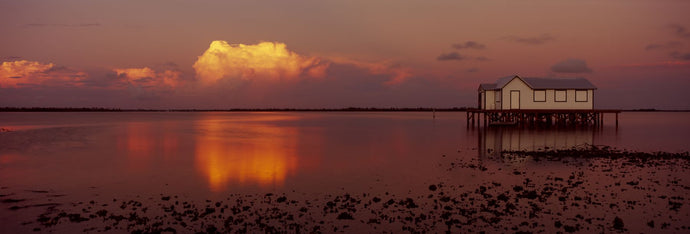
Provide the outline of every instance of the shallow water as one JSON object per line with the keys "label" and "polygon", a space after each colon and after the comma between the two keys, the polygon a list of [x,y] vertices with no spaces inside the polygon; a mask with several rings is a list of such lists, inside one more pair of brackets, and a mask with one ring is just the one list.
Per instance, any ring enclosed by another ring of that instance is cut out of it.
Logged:
{"label": "shallow water", "polygon": [[[497,152],[512,150],[564,149],[589,145],[606,145],[626,150],[681,152],[690,151],[690,113],[650,112],[629,112],[621,113],[619,127],[609,115],[603,128],[550,129],[470,128],[465,126],[465,112],[437,112],[434,119],[431,113],[409,112],[256,112],[186,112],[176,113],[157,112],[109,113],[0,113],[0,127],[11,131],[0,133],[0,195],[11,195],[40,201],[41,191],[60,195],[47,200],[66,202],[142,198],[171,194],[192,200],[221,199],[233,194],[288,193],[308,199],[330,194],[396,194],[413,197],[426,195],[430,184],[479,185],[491,180],[506,183],[522,183],[522,178],[515,178],[510,172],[522,171],[540,178],[561,173],[567,177],[571,172],[583,169],[569,164],[547,162],[495,160]],[[42,207],[14,211],[0,210],[0,218],[13,221],[0,224],[4,230],[23,230],[17,223],[25,219],[33,220]],[[473,170],[451,169],[460,162],[474,162],[500,172],[487,176]],[[669,172],[668,176],[686,178],[685,170]],[[664,192],[683,194],[682,191],[668,190]]]}

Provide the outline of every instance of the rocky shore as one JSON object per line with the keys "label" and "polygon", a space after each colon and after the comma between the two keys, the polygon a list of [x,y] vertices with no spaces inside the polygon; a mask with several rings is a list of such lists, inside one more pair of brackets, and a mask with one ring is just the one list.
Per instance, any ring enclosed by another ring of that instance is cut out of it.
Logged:
{"label": "rocky shore", "polygon": [[[276,232],[280,233],[359,232],[451,232],[459,233],[478,232],[530,233],[615,232],[690,233],[690,207],[686,196],[690,191],[690,157],[688,153],[655,153],[631,152],[602,147],[589,146],[582,149],[502,152],[493,158],[477,159],[450,158],[438,167],[448,171],[467,171],[481,179],[476,183],[465,184],[449,179],[431,183],[408,194],[354,192],[308,195],[298,193],[230,194],[219,200],[196,200],[173,194],[126,199],[112,197],[86,201],[70,201],[69,196],[52,191],[32,190],[19,191],[6,187],[0,188],[0,200],[4,213],[12,214],[32,211],[36,213],[20,225],[36,232],[59,231],[158,233],[188,233],[192,232],[217,233]],[[516,167],[504,166],[511,162],[529,162],[529,166]],[[558,166],[553,170],[541,169],[545,163]]]}

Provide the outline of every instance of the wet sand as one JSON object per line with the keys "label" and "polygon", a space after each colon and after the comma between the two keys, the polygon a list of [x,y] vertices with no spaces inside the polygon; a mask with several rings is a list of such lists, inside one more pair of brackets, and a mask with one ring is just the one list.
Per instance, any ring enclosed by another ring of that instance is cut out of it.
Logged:
{"label": "wet sand", "polygon": [[[690,171],[690,156],[686,153],[656,153],[628,152],[602,147],[554,151],[527,151],[504,152],[482,159],[441,155],[432,156],[441,158],[438,169],[478,179],[468,183],[448,179],[440,179],[423,187],[410,188],[408,193],[382,193],[354,192],[305,194],[295,191],[286,193],[228,194],[222,199],[191,199],[179,194],[163,194],[130,198],[101,196],[85,200],[75,200],[71,195],[49,190],[30,190],[6,187],[0,187],[0,207],[10,232],[99,232],[170,233],[209,232],[435,232],[498,232],[517,233],[602,232],[690,233],[690,208],[687,204],[690,181],[686,178]],[[512,163],[524,165],[513,169],[504,166]]]}

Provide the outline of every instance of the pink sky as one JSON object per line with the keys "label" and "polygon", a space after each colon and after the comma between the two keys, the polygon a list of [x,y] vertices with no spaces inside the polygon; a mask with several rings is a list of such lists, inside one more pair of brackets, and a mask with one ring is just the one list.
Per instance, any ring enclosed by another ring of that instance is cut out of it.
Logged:
{"label": "pink sky", "polygon": [[690,15],[690,1],[339,1],[0,1],[0,106],[159,108],[266,108],[415,107],[459,107],[476,105],[476,86],[510,75],[533,77],[585,77],[597,86],[595,104],[597,108],[626,108],[690,109]]}

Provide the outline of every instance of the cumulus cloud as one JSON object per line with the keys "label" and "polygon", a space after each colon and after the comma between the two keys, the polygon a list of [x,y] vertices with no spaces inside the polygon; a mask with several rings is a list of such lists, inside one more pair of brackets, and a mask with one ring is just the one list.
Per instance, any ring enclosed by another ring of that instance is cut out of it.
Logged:
{"label": "cumulus cloud", "polygon": [[532,37],[522,37],[510,36],[504,37],[504,39],[524,44],[533,45],[541,45],[554,40],[556,39],[548,34],[541,34],[543,35]]}
{"label": "cumulus cloud", "polygon": [[592,71],[587,65],[585,61],[585,60],[580,59],[570,58],[555,64],[555,65],[551,66],[551,70],[554,72],[563,73],[591,73]]}
{"label": "cumulus cloud", "polygon": [[650,44],[645,47],[646,50],[657,50],[670,49],[674,49],[679,47],[682,46],[682,42],[672,41],[671,42],[663,43],[656,43]]}
{"label": "cumulus cloud", "polygon": [[459,60],[457,61],[464,60],[468,57],[463,56],[456,52],[452,52],[448,53],[444,53],[438,56],[436,59],[440,61]]}
{"label": "cumulus cloud", "polygon": [[304,77],[323,77],[329,64],[315,57],[303,56],[289,50],[284,43],[276,42],[261,42],[255,45],[235,44],[229,44],[227,41],[213,41],[207,50],[200,56],[193,66],[196,72],[197,77],[203,84],[212,84],[222,79],[241,80],[292,80]]}
{"label": "cumulus cloud", "polygon": [[672,58],[682,60],[690,60],[690,53],[683,53],[676,51],[674,53],[673,51],[670,55]]}
{"label": "cumulus cloud", "polygon": [[122,78],[130,85],[136,86],[144,88],[174,88],[179,86],[181,73],[178,71],[173,70],[155,71],[147,66],[142,68],[134,68],[112,69],[116,73],[118,77]]}
{"label": "cumulus cloud", "polygon": [[157,71],[148,67],[141,68],[130,68],[112,69],[117,75],[118,81],[126,83],[125,87],[129,90],[131,95],[139,99],[155,99],[163,94],[172,92],[178,87],[182,86],[181,72],[174,70],[163,70]]}
{"label": "cumulus cloud", "polygon": [[457,43],[452,45],[452,48],[459,49],[457,50],[464,49],[484,49],[487,47],[484,45],[474,41],[467,41],[464,43]]}
{"label": "cumulus cloud", "polygon": [[683,26],[676,24],[672,24],[668,26],[673,30],[676,35],[677,36],[683,38],[690,39],[690,32]]}
{"label": "cumulus cloud", "polygon": [[83,81],[87,78],[87,74],[83,72],[74,71],[65,67],[57,66],[52,63],[43,63],[35,61],[21,60],[15,61],[4,61],[0,67],[0,87],[5,88],[12,88],[36,86],[42,85],[65,86],[76,86],[81,85]]}

